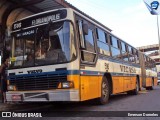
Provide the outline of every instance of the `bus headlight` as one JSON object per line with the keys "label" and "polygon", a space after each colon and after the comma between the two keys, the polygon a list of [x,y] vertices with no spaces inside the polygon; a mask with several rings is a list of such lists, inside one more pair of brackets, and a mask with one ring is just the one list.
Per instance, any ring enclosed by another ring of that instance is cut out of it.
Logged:
{"label": "bus headlight", "polygon": [[8,85],[7,88],[9,91],[13,91],[16,90],[16,86],[14,85]]}
{"label": "bus headlight", "polygon": [[62,82],[62,88],[73,88],[74,87],[74,83],[71,81],[65,81],[67,82]]}

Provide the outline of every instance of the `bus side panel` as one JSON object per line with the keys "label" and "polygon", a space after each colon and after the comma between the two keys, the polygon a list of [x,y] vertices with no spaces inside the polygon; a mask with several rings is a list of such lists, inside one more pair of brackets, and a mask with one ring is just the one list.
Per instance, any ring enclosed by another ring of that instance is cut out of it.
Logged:
{"label": "bus side panel", "polygon": [[156,77],[154,77],[154,86],[157,86],[157,82],[158,78]]}
{"label": "bus side panel", "polygon": [[134,90],[136,87],[136,76],[131,76],[133,77],[128,76],[124,77],[122,76],[114,76],[113,78],[112,76],[113,84],[113,94],[115,94],[127,91]]}
{"label": "bus side panel", "polygon": [[141,90],[142,88],[142,77],[140,77],[140,82],[139,80],[140,88]]}
{"label": "bus side panel", "polygon": [[126,76],[122,79],[124,79],[124,92],[129,90],[131,87],[131,83],[130,85],[131,80],[130,76]]}
{"label": "bus side panel", "polygon": [[146,87],[148,87],[152,86],[152,78],[151,77],[147,77],[146,80]]}
{"label": "bus side panel", "polygon": [[131,76],[131,86],[130,90],[134,90],[136,87],[136,76]]}
{"label": "bus side panel", "polygon": [[81,101],[92,99],[100,97],[101,93],[101,87],[100,87],[101,85],[102,77],[97,76],[83,75],[84,76],[80,76],[81,88],[81,94],[80,92],[81,96]]}
{"label": "bus side panel", "polygon": [[114,94],[119,93],[124,91],[124,81],[123,76],[112,76],[113,90],[112,94],[113,93]]}
{"label": "bus side panel", "polygon": [[113,78],[112,76],[113,84],[113,94],[115,94],[128,91],[133,90],[136,88],[136,76],[124,76],[126,77],[120,76],[114,76]]}

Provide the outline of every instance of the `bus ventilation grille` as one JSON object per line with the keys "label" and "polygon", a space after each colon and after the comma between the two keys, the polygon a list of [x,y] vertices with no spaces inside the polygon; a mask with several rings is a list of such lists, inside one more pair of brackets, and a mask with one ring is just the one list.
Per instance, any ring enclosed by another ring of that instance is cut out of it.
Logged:
{"label": "bus ventilation grille", "polygon": [[30,75],[24,76],[15,76],[10,77],[10,85],[16,85],[18,91],[19,90],[45,90],[54,89],[58,88],[58,86],[60,82],[64,82],[67,81],[67,75],[63,74],[46,74],[48,75],[44,74],[46,75],[36,75],[32,76],[34,75],[28,76]]}

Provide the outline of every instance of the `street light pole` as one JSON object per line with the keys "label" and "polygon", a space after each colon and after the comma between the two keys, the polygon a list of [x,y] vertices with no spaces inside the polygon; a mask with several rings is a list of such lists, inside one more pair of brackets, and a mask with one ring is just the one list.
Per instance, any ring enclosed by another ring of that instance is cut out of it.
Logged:
{"label": "street light pole", "polygon": [[159,29],[159,25],[158,14],[157,16],[157,23],[158,35],[159,47],[159,57],[160,55],[160,38]]}

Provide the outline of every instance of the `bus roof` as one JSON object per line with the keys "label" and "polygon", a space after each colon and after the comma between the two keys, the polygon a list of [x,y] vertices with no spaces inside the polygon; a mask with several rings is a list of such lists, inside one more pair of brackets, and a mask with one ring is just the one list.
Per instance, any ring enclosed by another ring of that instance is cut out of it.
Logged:
{"label": "bus roof", "polygon": [[83,15],[93,21],[100,25],[106,29],[111,32],[112,30],[101,23],[90,16],[83,12],[78,9],[70,4],[73,8],[62,8],[51,10],[46,11],[35,14],[28,16],[14,22],[13,23],[13,24],[19,21],[30,18],[35,16],[40,15],[51,12],[59,10],[67,9],[71,9]]}

